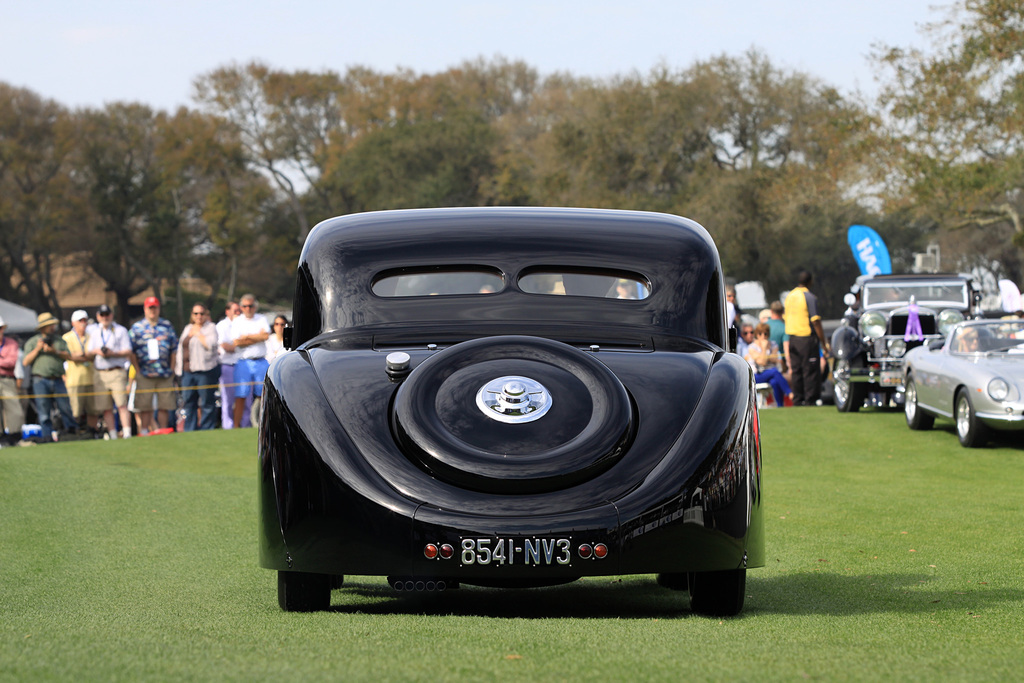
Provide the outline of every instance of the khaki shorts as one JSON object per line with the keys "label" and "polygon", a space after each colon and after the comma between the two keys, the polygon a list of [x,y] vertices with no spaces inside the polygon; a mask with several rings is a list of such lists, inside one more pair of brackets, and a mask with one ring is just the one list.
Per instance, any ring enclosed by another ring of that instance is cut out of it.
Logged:
{"label": "khaki shorts", "polygon": [[128,400],[127,380],[128,374],[126,370],[118,368],[97,370],[94,375],[95,389],[98,393],[94,398],[94,408],[99,412],[113,409],[114,406],[121,407],[127,406]]}
{"label": "khaki shorts", "polygon": [[73,417],[78,418],[86,414],[94,414],[98,412],[102,412],[102,409],[97,410],[96,403],[97,396],[93,395],[94,389],[93,385],[86,385],[82,386],[66,386]]}
{"label": "khaki shorts", "polygon": [[152,412],[152,397],[155,393],[157,399],[157,409],[174,411],[178,405],[174,389],[173,378],[149,378],[139,375],[136,379],[135,402],[135,410],[141,412]]}

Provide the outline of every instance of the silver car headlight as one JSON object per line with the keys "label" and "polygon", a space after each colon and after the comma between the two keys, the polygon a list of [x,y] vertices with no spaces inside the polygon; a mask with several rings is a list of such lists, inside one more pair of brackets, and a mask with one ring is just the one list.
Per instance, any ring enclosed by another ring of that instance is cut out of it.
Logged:
{"label": "silver car headlight", "polygon": [[887,323],[886,317],[876,311],[870,311],[861,316],[858,325],[860,330],[863,335],[873,340],[880,338],[885,334]]}
{"label": "silver car headlight", "polygon": [[902,339],[893,339],[888,342],[888,351],[889,355],[895,358],[900,358],[907,352],[907,343]]}
{"label": "silver car headlight", "polygon": [[940,312],[937,320],[939,332],[944,336],[947,336],[952,327],[964,320],[964,316],[960,311],[953,309],[945,309]]}
{"label": "silver car headlight", "polygon": [[991,398],[996,401],[1005,401],[1009,395],[1009,386],[1007,382],[1000,378],[995,378],[988,383],[988,393]]}

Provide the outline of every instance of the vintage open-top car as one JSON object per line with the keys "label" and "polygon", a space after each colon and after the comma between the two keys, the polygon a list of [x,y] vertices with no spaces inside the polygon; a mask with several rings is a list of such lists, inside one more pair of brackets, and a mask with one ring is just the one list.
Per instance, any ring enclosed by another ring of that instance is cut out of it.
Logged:
{"label": "vintage open-top car", "polygon": [[708,232],[691,220],[663,214],[585,209],[467,208],[406,210],[351,215],[324,221],[309,234],[298,268],[290,351],[273,362],[267,376],[259,434],[260,564],[278,572],[278,601],[284,610],[323,610],[344,575],[385,576],[396,591],[436,591],[466,585],[521,587],[555,585],[584,577],[657,573],[662,586],[689,591],[692,609],[703,614],[736,614],[743,606],[746,568],[764,565],[760,452],[752,369],[729,348],[721,262]]}
{"label": "vintage open-top car", "polygon": [[857,412],[870,394],[881,396],[881,405],[903,401],[904,356],[909,350],[943,338],[952,326],[970,316],[978,301],[976,288],[970,276],[951,274],[862,275],[845,299],[848,308],[840,325],[833,333],[831,345],[835,363],[833,371],[835,405],[840,412]]}
{"label": "vintage open-top car", "polygon": [[916,430],[931,429],[936,416],[954,419],[959,442],[967,448],[985,444],[990,430],[1009,431],[1024,429],[1024,319],[990,320],[966,321],[956,326],[944,343],[939,341],[915,349],[906,356],[906,390],[905,413],[908,426]]}

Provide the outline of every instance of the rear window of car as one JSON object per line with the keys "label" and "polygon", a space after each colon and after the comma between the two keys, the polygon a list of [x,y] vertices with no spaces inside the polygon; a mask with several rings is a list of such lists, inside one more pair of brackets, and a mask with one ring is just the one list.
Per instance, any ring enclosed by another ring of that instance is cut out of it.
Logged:
{"label": "rear window of car", "polygon": [[650,286],[641,276],[629,273],[616,273],[600,271],[584,271],[565,269],[530,270],[519,277],[518,286],[524,293],[535,294],[597,297],[601,298],[642,300],[650,296]]}
{"label": "rear window of car", "polygon": [[479,267],[460,267],[458,268],[433,268],[411,269],[384,273],[373,282],[372,290],[375,295],[382,297],[404,297],[488,294],[496,293],[504,288],[504,279],[498,270]]}

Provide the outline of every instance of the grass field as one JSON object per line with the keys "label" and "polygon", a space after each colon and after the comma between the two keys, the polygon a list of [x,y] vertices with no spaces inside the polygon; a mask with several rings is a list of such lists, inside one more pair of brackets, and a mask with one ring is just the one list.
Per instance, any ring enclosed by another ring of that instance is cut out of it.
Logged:
{"label": "grass field", "polygon": [[960,448],[948,422],[927,433],[910,433],[900,413],[839,414],[830,407],[763,411],[762,416],[768,566],[748,572],[747,607],[737,619],[707,619],[690,614],[686,594],[661,590],[650,576],[587,580],[557,588],[511,591],[466,588],[427,598],[395,597],[381,578],[353,577],[333,597],[332,612],[308,614],[284,613],[277,608],[275,575],[256,566],[254,430],[184,434],[111,442],[80,442],[0,451],[0,681],[168,680],[653,680],[1020,680],[1024,675],[1024,511],[1024,449],[1006,440],[973,452]]}

